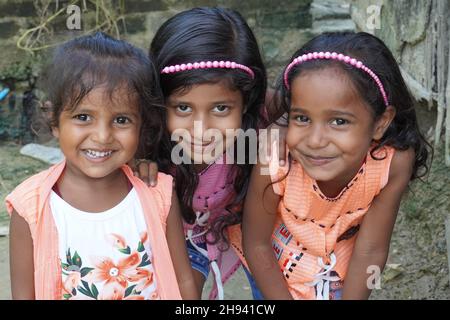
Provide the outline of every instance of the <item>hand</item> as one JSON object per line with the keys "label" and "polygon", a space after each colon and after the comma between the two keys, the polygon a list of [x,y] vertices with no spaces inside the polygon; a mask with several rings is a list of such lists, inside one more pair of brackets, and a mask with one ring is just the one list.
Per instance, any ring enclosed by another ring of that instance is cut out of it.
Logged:
{"label": "hand", "polygon": [[158,167],[157,163],[146,159],[132,159],[128,164],[131,168],[136,176],[146,183],[149,186],[154,187],[157,185]]}

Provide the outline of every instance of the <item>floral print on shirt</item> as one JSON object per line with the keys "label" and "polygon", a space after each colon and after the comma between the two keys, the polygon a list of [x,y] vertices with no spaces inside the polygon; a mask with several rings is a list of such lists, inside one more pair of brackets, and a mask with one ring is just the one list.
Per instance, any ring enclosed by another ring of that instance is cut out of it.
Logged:
{"label": "floral print on shirt", "polygon": [[[154,277],[153,270],[151,266],[151,257],[148,256],[144,246],[148,238],[147,232],[142,232],[136,250],[132,250],[123,237],[116,234],[108,234],[105,240],[125,256],[116,262],[108,257],[90,257],[91,266],[83,265],[83,260],[75,250],[72,255],[70,247],[66,253],[66,262],[61,262],[63,278],[63,286],[62,299],[69,299],[124,300],[143,300],[142,291],[150,286],[154,283]],[[148,298],[152,299],[160,299],[155,289]],[[97,289],[98,284],[102,284],[102,291]]]}

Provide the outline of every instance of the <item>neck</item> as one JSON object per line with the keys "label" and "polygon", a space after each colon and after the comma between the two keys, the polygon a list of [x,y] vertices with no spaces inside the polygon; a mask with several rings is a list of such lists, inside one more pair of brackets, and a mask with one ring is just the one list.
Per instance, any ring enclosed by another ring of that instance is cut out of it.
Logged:
{"label": "neck", "polygon": [[66,168],[57,183],[57,185],[63,199],[74,207],[80,210],[90,212],[100,212],[105,211],[113,207],[122,201],[124,197],[128,194],[128,181],[124,172],[119,168],[107,176],[100,178],[92,178],[85,175],[72,169],[70,164],[66,164]]}
{"label": "neck", "polygon": [[364,165],[364,160],[360,166],[355,169],[351,171],[347,174],[331,181],[316,181],[317,185],[322,193],[324,195],[329,198],[334,198],[338,196],[342,191],[355,177],[358,173],[362,166]]}
{"label": "neck", "polygon": [[351,180],[350,179],[347,183],[341,182],[342,183],[337,183],[334,181],[316,181],[317,185],[322,193],[324,195],[328,198],[333,198],[337,197],[340,193]]}
{"label": "neck", "polygon": [[210,165],[203,163],[201,164],[196,164],[194,165],[194,169],[196,173],[199,173],[205,169]]}

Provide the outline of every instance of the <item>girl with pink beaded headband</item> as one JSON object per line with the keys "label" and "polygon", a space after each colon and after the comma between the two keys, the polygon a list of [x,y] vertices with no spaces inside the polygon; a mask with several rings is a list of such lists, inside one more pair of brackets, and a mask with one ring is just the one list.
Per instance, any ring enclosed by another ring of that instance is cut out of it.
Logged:
{"label": "girl with pink beaded headband", "polygon": [[[239,13],[233,10],[224,8],[208,8],[204,7],[183,11],[168,20],[160,27],[152,41],[150,50],[160,74],[160,82],[166,108],[168,131],[172,135],[175,128],[194,133],[196,120],[209,129],[214,129],[223,133],[227,130],[256,130],[267,123],[263,115],[266,90],[266,73],[256,39],[248,25]],[[162,151],[158,160],[159,170],[173,174],[175,181],[175,190],[179,196],[183,216],[186,241],[198,287],[201,291],[210,272],[214,275],[213,289],[209,296],[223,298],[224,289],[223,284],[236,270],[240,262],[229,242],[227,236],[229,228],[241,224],[242,201],[245,196],[252,166],[251,161],[230,164],[215,160],[207,165],[202,163],[183,162],[175,166],[172,162],[170,150],[179,143],[172,139],[169,146]],[[222,161],[234,145],[229,145],[217,153]],[[182,152],[192,158],[189,145]],[[245,150],[245,158],[250,159],[249,151]]]}
{"label": "girl with pink beaded headband", "polygon": [[244,65],[235,62],[229,61],[202,61],[198,62],[173,65],[171,66],[167,66],[162,69],[161,74],[168,74],[176,72],[193,70],[194,69],[207,69],[211,68],[234,69],[241,69],[247,73],[253,78],[255,77],[254,72],[248,67]]}
{"label": "girl with pink beaded headband", "polygon": [[[419,130],[412,97],[408,90],[397,63],[389,50],[381,40],[369,33],[328,33],[317,36],[296,52],[278,81],[276,97],[277,115],[284,113],[288,115],[286,146],[288,153],[288,166],[280,167],[275,160],[267,166],[260,162],[254,167],[244,207],[241,248],[238,235],[230,235],[231,241],[242,253],[241,258],[249,268],[260,290],[259,295],[267,299],[367,299],[371,291],[367,272],[369,265],[383,271],[389,251],[389,243],[402,195],[411,180],[425,175],[428,169],[427,160],[431,148]],[[269,167],[270,176],[262,175],[260,169]]]}
{"label": "girl with pink beaded headband", "polygon": [[387,107],[389,104],[388,99],[382,83],[378,77],[371,69],[367,67],[360,61],[347,55],[339,53],[333,52],[314,52],[301,55],[294,59],[287,67],[284,73],[284,83],[287,89],[289,89],[288,76],[291,69],[296,65],[310,61],[320,59],[328,59],[342,62],[350,65],[362,70],[368,74],[376,83],[383,97],[384,102]]}

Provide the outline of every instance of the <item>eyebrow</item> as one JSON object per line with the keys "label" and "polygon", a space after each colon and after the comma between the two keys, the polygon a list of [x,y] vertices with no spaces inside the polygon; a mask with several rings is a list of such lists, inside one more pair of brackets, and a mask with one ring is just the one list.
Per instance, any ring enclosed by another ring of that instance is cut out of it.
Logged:
{"label": "eyebrow", "polygon": [[[128,108],[125,112],[125,110],[119,110],[117,111],[111,110],[111,112],[114,116],[118,115],[135,116],[139,117],[139,112],[134,110],[129,110]],[[72,113],[90,113],[95,112],[95,108],[91,108],[91,109],[84,107],[83,107],[80,109],[76,108],[70,111]]]}
{"label": "eyebrow", "polygon": [[[338,116],[348,116],[354,118],[356,118],[356,116],[352,113],[339,110],[331,110],[327,113]],[[303,109],[299,107],[293,107],[292,106],[291,111],[294,112],[308,113],[307,110]]]}
{"label": "eyebrow", "polygon": [[72,113],[89,113],[95,110],[93,108],[91,109],[83,107],[79,108],[79,106],[77,106],[75,108],[68,110],[65,111]]}
{"label": "eyebrow", "polygon": [[[191,105],[196,104],[192,101],[179,100],[176,98],[172,98],[167,101],[171,104],[184,104]],[[220,100],[218,101],[212,101],[211,104],[234,104],[238,102],[235,100]]]}
{"label": "eyebrow", "polygon": [[307,113],[307,111],[299,107],[294,106],[292,107],[291,107],[290,111],[295,112],[300,112]]}

